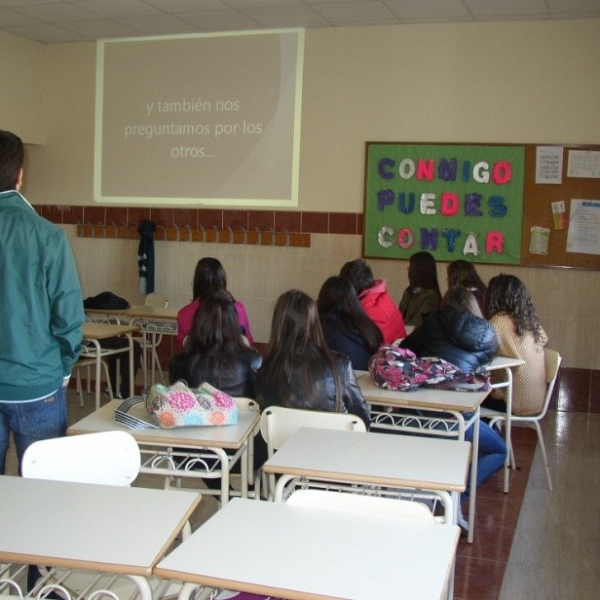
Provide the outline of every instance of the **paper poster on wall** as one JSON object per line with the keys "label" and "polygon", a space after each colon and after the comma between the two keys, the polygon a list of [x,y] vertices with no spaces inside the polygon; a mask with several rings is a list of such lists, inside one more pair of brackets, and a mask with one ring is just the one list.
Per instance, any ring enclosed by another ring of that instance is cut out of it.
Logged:
{"label": "paper poster on wall", "polygon": [[589,254],[600,254],[600,200],[591,200],[573,199],[571,202],[571,208],[567,240],[567,252],[573,252]]}
{"label": "paper poster on wall", "polygon": [[523,202],[524,166],[525,149],[521,146],[497,146],[383,143],[368,142],[366,150],[364,255],[368,257],[408,259],[414,252],[422,250],[431,252],[437,260],[448,261],[459,259],[502,264],[517,264],[520,260]]}
{"label": "paper poster on wall", "polygon": [[563,148],[559,146],[538,146],[536,149],[536,175],[535,182],[538,184],[560,184],[562,181],[563,157]]}
{"label": "paper poster on wall", "polygon": [[569,151],[567,173],[568,177],[579,178],[600,178],[600,152],[596,151],[578,151],[573,150]]}
{"label": "paper poster on wall", "polygon": [[547,255],[548,253],[549,238],[550,234],[550,229],[537,226],[533,226],[531,229],[531,236],[529,248],[530,254]]}

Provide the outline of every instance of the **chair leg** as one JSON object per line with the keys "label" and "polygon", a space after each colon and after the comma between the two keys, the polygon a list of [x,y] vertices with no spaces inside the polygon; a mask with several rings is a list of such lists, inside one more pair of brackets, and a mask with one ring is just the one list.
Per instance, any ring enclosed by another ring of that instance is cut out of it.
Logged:
{"label": "chair leg", "polygon": [[540,425],[539,425],[538,421],[534,421],[533,423],[537,433],[538,440],[541,450],[545,469],[548,483],[549,490],[553,490],[553,487],[550,472],[547,454]]}
{"label": "chair leg", "polygon": [[78,367],[76,375],[76,390],[79,396],[80,403],[80,407],[84,407],[83,393],[80,370]]}

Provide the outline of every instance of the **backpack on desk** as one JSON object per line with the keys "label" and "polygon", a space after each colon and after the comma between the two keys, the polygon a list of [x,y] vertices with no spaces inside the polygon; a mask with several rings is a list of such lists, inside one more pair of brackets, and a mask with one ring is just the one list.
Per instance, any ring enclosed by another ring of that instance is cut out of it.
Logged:
{"label": "backpack on desk", "polygon": [[86,298],[83,302],[84,309],[115,310],[125,309],[130,308],[130,303],[126,300],[109,291],[105,291],[95,296]]}

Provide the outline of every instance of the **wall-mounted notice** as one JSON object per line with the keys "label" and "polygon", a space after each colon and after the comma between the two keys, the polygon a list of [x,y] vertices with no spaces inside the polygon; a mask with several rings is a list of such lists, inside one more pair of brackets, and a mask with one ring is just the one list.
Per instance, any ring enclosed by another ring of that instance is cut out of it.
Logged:
{"label": "wall-mounted notice", "polygon": [[193,204],[227,206],[298,206],[299,143],[304,31],[284,30],[168,37],[138,38],[101,41],[97,47],[97,68],[94,197],[97,202],[137,204]]}
{"label": "wall-mounted notice", "polygon": [[366,150],[364,256],[371,257],[408,259],[413,252],[424,250],[431,252],[437,260],[448,261],[460,259],[494,263],[515,264],[520,262],[523,204],[524,164],[525,150],[523,146],[415,144],[367,142]]}
{"label": "wall-mounted notice", "polygon": [[570,150],[568,153],[568,161],[567,176],[577,178],[600,178],[600,152],[594,151]]}
{"label": "wall-mounted notice", "polygon": [[571,209],[567,240],[567,252],[575,252],[579,253],[600,255],[600,201],[573,199],[571,202]]}
{"label": "wall-mounted notice", "polygon": [[535,183],[540,184],[560,184],[562,181],[563,157],[563,148],[559,146],[538,146],[536,149],[536,172]]}

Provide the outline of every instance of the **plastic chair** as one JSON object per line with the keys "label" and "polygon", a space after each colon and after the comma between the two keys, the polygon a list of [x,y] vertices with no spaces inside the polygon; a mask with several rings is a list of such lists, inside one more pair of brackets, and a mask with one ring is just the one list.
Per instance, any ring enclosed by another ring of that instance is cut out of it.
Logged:
{"label": "plastic chair", "polygon": [[[81,379],[81,371],[84,367],[87,371],[87,395],[89,396],[91,392],[91,368],[95,368],[96,358],[82,358],[80,357],[73,367],[73,371],[76,377],[76,390],[79,396],[80,402],[80,406],[84,407],[83,389]],[[107,387],[110,399],[112,400],[114,396],[108,370],[108,365],[103,359],[101,363],[104,371],[104,375],[107,382]]]}
{"label": "plastic chair", "polygon": [[[351,414],[288,408],[279,406],[272,406],[262,411],[260,423],[260,431],[267,445],[269,458],[282,446],[284,442],[300,428],[306,427],[358,431],[366,432],[366,426],[360,418]],[[275,476],[270,474],[269,479],[270,494],[274,493],[275,483]],[[261,493],[257,493],[258,498]]]}
{"label": "plastic chair", "polygon": [[[292,506],[299,506],[366,516],[370,516],[374,519],[402,520],[434,524],[436,523],[435,517],[429,508],[422,503],[408,500],[385,498],[381,497],[360,495],[348,493],[309,489],[300,489],[293,492],[285,503]],[[455,563],[453,560],[444,596],[449,600],[453,598]]]}
{"label": "plastic chair", "polygon": [[128,486],[135,480],[139,473],[141,462],[139,447],[132,435],[124,431],[108,431],[103,432],[70,436],[37,441],[29,446],[24,454],[22,462],[23,477],[122,486]]}
{"label": "plastic chair", "polygon": [[297,489],[289,497],[285,503],[295,506],[303,506],[364,515],[369,514],[376,516],[415,520],[432,523],[436,522],[433,514],[427,506],[419,502],[414,501],[331,491],[308,489]]}
{"label": "plastic chair", "polygon": [[[535,429],[540,446],[543,458],[549,489],[553,489],[546,449],[540,425],[540,421],[545,417],[552,397],[562,358],[556,350],[544,348],[547,387],[543,405],[539,414],[526,416],[511,415],[511,426],[523,426]],[[482,409],[481,416],[490,419],[489,423],[491,427],[496,424],[501,425],[506,419],[506,413],[495,411],[488,409]],[[509,449],[513,466],[514,464],[514,455],[512,445]]]}
{"label": "plastic chair", "polygon": [[[147,353],[150,352],[150,365],[153,372],[157,369],[162,375],[162,366],[157,352],[157,348],[162,341],[163,333],[151,331],[146,331],[143,336],[132,338],[142,346],[142,363],[144,388],[148,387],[148,366]],[[146,296],[144,305],[150,307],[160,307],[164,308],[168,307],[169,302],[167,297],[156,293],[151,293]],[[148,328],[148,322],[143,325]]]}
{"label": "plastic chair", "polygon": [[[48,439],[35,442],[26,449],[22,462],[22,473],[24,477],[42,479],[128,487],[136,478],[139,472],[141,463],[139,447],[132,435],[124,431],[107,431]],[[102,574],[75,569],[56,568],[50,569],[39,565],[40,581],[55,588],[59,585],[67,592],[67,597],[76,598],[85,590],[84,595],[90,597],[96,592],[110,588],[112,594],[117,590],[117,597],[124,598],[140,592],[130,579],[112,574]],[[102,591],[102,595],[106,597],[106,592]],[[188,527],[188,533],[192,530]]]}

